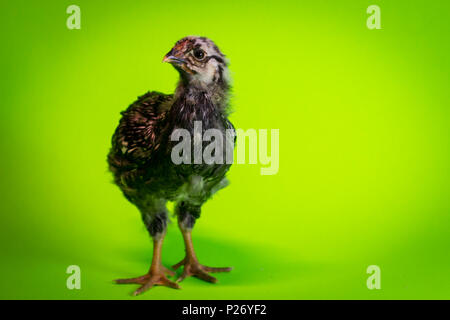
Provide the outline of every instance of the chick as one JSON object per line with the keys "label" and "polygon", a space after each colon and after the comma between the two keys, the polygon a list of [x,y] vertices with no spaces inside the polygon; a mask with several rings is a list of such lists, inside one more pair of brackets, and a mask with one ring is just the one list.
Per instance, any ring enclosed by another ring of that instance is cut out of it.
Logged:
{"label": "chick", "polygon": [[[193,137],[198,134],[195,124],[200,124],[202,135],[209,129],[214,129],[223,134],[227,146],[234,148],[235,138],[234,127],[228,119],[228,99],[230,88],[230,81],[227,59],[212,41],[204,37],[188,36],[178,41],[175,45],[165,56],[163,61],[172,64],[179,73],[180,78],[174,94],[168,95],[153,91],[140,97],[123,112],[118,126],[112,138],[112,146],[108,156],[108,163],[115,182],[128,200],[139,209],[144,223],[153,241],[153,256],[150,268],[147,274],[136,278],[115,280],[121,284],[137,284],[141,286],[133,293],[137,295],[156,285],[179,288],[178,282],[189,276],[194,276],[209,282],[218,282],[209,272],[226,272],[232,269],[208,267],[200,264],[194,250],[191,233],[196,221],[200,216],[202,205],[216,192],[227,185],[226,174],[232,164],[225,160],[227,148],[215,155],[224,160],[211,163],[193,161],[194,155],[184,155],[188,161],[176,165],[173,160],[173,149],[178,142],[172,140],[172,134],[177,130],[184,129]],[[184,267],[182,274],[175,282],[168,279],[167,275],[175,276],[175,272],[163,266],[161,262],[161,253],[168,220],[167,201],[175,201],[175,212],[185,243],[185,257],[172,268]],[[203,140],[200,144],[201,150],[205,150],[207,143]],[[195,149],[193,138],[190,150]]]}

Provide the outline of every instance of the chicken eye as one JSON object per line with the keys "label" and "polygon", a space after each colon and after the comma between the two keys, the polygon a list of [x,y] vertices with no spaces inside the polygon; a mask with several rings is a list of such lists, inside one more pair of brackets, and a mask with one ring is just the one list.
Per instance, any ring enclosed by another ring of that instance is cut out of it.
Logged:
{"label": "chicken eye", "polygon": [[205,57],[205,52],[201,49],[196,48],[198,49],[194,49],[193,54],[196,59],[201,60]]}

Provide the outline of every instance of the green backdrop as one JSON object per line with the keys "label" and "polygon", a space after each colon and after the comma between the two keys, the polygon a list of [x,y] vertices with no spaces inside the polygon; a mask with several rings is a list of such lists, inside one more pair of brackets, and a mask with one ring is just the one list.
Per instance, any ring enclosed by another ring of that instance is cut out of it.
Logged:
{"label": "green backdrop", "polygon": [[[182,291],[157,286],[137,299],[335,299],[450,298],[449,172],[450,162],[449,45],[450,5],[441,1],[388,1],[384,0],[338,1],[84,1],[14,1],[0,3],[1,127],[1,223],[0,246],[1,298],[84,299],[130,299],[135,286],[112,285],[112,279],[141,275],[147,270],[153,248],[135,207],[128,203],[113,182],[105,164],[111,136],[119,120],[119,112],[149,89],[172,93],[178,77],[174,68],[160,62],[176,40],[191,34],[209,36],[230,59],[234,84],[231,119],[237,128],[280,129],[280,166],[278,175],[261,176],[260,165],[233,165],[229,175],[231,184],[206,204],[194,231],[194,241],[202,264],[236,267],[230,274],[219,274],[216,286],[191,277],[182,283]],[[175,222],[170,225],[163,252],[163,263],[170,266],[184,256],[182,240]],[[72,3],[81,7],[81,30],[66,29],[66,8]],[[66,289],[66,268],[73,264],[81,267],[81,290]],[[381,7],[381,30],[368,30],[366,8],[374,3]],[[378,265],[381,270],[381,290],[369,290],[366,285],[368,265]]]}

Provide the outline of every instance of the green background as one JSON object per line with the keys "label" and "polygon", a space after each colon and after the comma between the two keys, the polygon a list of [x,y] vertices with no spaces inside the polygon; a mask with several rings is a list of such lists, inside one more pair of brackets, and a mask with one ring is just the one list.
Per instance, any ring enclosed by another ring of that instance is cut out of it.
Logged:
{"label": "green background", "polygon": [[[261,176],[260,165],[233,165],[229,175],[231,184],[206,204],[193,234],[200,261],[207,265],[236,267],[230,274],[219,274],[216,286],[191,277],[183,282],[181,291],[158,286],[136,299],[361,299],[450,299],[449,171],[450,161],[449,45],[450,5],[440,1],[200,1],[1,1],[1,64],[0,165],[1,171],[0,298],[87,299],[130,299],[135,286],[112,285],[112,279],[142,275],[148,268],[153,249],[136,208],[127,202],[113,182],[105,164],[111,136],[119,120],[119,112],[148,90],[173,93],[178,73],[160,60],[177,40],[192,33],[212,38],[229,58],[234,82],[232,121],[237,128],[280,129],[280,166],[278,175]],[[184,255],[182,239],[175,223],[170,224],[162,258],[167,266],[179,261]],[[66,29],[66,7],[72,3],[81,6],[81,30]],[[66,289],[66,268],[73,263],[81,268],[81,290]],[[368,30],[366,8],[373,3],[381,7],[381,30]],[[381,269],[381,290],[367,290],[367,266],[378,265]]]}

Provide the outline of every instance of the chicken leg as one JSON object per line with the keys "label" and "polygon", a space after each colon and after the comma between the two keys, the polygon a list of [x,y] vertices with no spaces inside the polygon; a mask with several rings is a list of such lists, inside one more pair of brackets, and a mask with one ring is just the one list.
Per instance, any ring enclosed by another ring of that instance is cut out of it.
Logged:
{"label": "chicken leg", "polygon": [[118,284],[137,284],[142,285],[135,291],[134,291],[133,295],[138,295],[146,291],[155,285],[167,286],[176,289],[180,289],[179,285],[175,282],[169,280],[166,276],[166,274],[173,276],[175,275],[175,272],[163,266],[161,262],[161,252],[164,235],[160,235],[162,236],[153,239],[153,256],[151,266],[147,274],[139,277],[126,279],[118,279],[114,281]]}
{"label": "chicken leg", "polygon": [[228,272],[232,270],[232,267],[210,267],[200,264],[196,256],[193,245],[192,241],[191,230],[183,228],[179,222],[179,226],[182,233],[185,245],[185,249],[186,253],[185,258],[171,268],[175,270],[184,265],[184,270],[180,276],[175,282],[179,282],[190,276],[194,276],[202,280],[213,283],[216,283],[218,280],[214,277],[208,274],[208,272],[216,273],[219,272]]}

